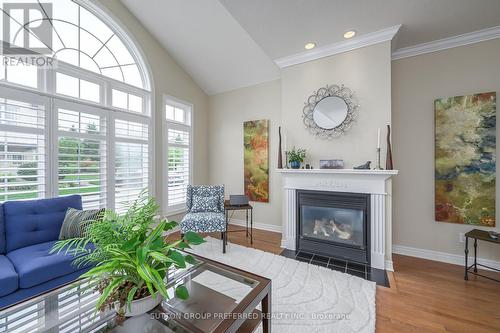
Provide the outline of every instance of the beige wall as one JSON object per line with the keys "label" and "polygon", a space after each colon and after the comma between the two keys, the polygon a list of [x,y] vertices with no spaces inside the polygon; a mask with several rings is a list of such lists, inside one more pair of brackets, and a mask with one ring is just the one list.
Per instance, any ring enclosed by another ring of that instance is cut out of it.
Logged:
{"label": "beige wall", "polygon": [[[459,225],[434,221],[434,113],[433,102],[437,98],[492,91],[500,92],[500,40],[495,40],[400,60],[394,61],[392,71],[393,120],[394,134],[393,138],[395,167],[400,170],[400,174],[394,178],[393,185],[394,198],[393,239],[394,244],[455,254],[463,255],[464,244],[459,242],[459,233],[468,231],[474,227],[467,225]],[[487,259],[500,260],[500,253],[497,248],[481,242],[479,256]],[[498,218],[499,209],[498,190],[497,186],[497,226],[500,225]],[[483,229],[500,231],[499,227]],[[497,124],[497,137],[500,130]]]}
{"label": "beige wall", "polygon": [[194,105],[194,183],[208,183],[208,171],[206,164],[208,157],[207,149],[208,145],[207,134],[207,127],[208,99],[206,94],[201,90],[187,73],[178,65],[158,42],[127,9],[119,0],[103,0],[99,3],[108,9],[108,13],[135,39],[137,45],[142,51],[151,70],[154,89],[155,120],[155,153],[156,161],[155,166],[156,178],[156,196],[159,202],[163,202],[163,188],[166,181],[163,177],[164,173],[162,131],[163,107],[163,95],[167,94],[190,103]]}
{"label": "beige wall", "polygon": [[[278,128],[281,121],[280,117],[281,113],[281,86],[279,80],[265,83],[250,87],[212,96],[209,99],[209,162],[208,166],[210,184],[225,184],[226,194],[244,194],[243,173],[243,122],[249,120],[270,119],[270,140],[269,144],[270,164],[270,203],[254,203],[254,222],[272,225],[281,226],[281,182],[280,177],[275,171],[277,164]],[[235,214],[234,219],[244,219],[243,214]]]}
{"label": "beige wall", "polygon": [[[377,128],[384,128],[391,123],[391,80],[390,41],[371,46],[286,68],[282,73],[282,122],[287,134],[287,144],[289,148],[295,146],[307,149],[307,162],[318,168],[320,159],[343,159],[346,168],[361,164],[368,160],[375,161]],[[307,98],[316,90],[328,84],[343,84],[354,91],[360,104],[358,120],[346,134],[333,140],[320,139],[309,133],[302,120],[302,109]]]}

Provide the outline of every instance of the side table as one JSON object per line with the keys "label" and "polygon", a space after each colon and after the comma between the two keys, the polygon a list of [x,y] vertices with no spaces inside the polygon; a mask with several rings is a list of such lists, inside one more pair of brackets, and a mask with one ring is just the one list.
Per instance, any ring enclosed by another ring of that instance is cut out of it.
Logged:
{"label": "side table", "polygon": [[[250,243],[253,244],[253,208],[250,204],[242,205],[231,205],[229,200],[225,200],[224,204],[226,224],[226,233],[228,232],[229,216],[229,211],[246,210],[246,226],[245,230],[234,230],[230,232],[239,232],[246,231],[246,238],[250,237]],[[249,211],[250,213],[250,221],[249,218]],[[250,223],[250,230],[249,227],[249,221]]]}
{"label": "side table", "polygon": [[[500,245],[500,239],[494,239],[490,237],[487,231],[477,229],[473,229],[465,234],[465,274],[464,279],[468,281],[468,274],[471,274],[479,276],[498,282],[500,282],[500,280],[495,279],[481,274],[477,273],[477,266],[481,266],[489,269],[495,271],[500,272],[500,270],[481,264],[477,264],[477,241],[480,240],[489,242],[494,243]],[[468,251],[469,253],[468,246],[469,238],[474,238],[474,263],[468,267]]]}

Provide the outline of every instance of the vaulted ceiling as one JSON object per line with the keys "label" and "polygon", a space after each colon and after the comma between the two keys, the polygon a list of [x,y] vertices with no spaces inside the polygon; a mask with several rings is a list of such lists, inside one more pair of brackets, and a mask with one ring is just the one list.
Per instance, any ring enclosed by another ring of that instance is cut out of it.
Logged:
{"label": "vaulted ceiling", "polygon": [[207,94],[215,94],[279,78],[280,72],[274,60],[304,51],[304,44],[313,40],[319,47],[343,41],[343,33],[348,30],[355,30],[359,36],[396,25],[403,24],[393,48],[402,48],[500,25],[500,0],[263,0],[121,0],[129,9],[160,42],[175,59],[193,78]]}

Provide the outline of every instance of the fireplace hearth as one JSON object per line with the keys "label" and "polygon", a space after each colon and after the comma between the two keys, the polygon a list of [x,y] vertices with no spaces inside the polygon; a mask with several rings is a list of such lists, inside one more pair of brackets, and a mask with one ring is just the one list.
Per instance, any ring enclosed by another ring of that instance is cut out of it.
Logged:
{"label": "fireplace hearth", "polygon": [[370,214],[369,210],[370,204],[370,194],[297,190],[297,235],[296,246],[297,250],[326,256],[339,258],[370,265]]}

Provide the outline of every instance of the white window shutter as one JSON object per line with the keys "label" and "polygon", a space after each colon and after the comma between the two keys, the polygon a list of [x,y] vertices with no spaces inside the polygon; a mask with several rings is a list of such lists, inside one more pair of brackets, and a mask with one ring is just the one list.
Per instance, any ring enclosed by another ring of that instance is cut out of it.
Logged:
{"label": "white window shutter", "polygon": [[192,173],[192,163],[191,159],[192,151],[192,141],[191,108],[188,104],[184,105],[178,101],[167,101],[165,105],[164,124],[164,129],[166,164],[166,177],[167,181],[166,198],[166,207],[167,213],[173,213],[183,210],[186,206],[186,202],[187,186],[191,183]]}
{"label": "white window shutter", "polygon": [[27,94],[18,99],[14,94],[9,94],[6,89],[1,91],[0,98],[0,201],[32,199],[45,197],[46,187],[46,170],[45,156],[46,148],[45,125],[45,116],[46,108],[42,99],[35,95]]}
{"label": "white window shutter", "polygon": [[98,113],[92,113],[92,110],[80,111],[82,107],[78,105],[65,105],[57,108],[58,124],[58,192],[59,196],[78,194],[82,196],[84,209],[106,208],[107,187],[106,182],[107,175],[106,158],[107,151],[106,142],[106,118]]}

